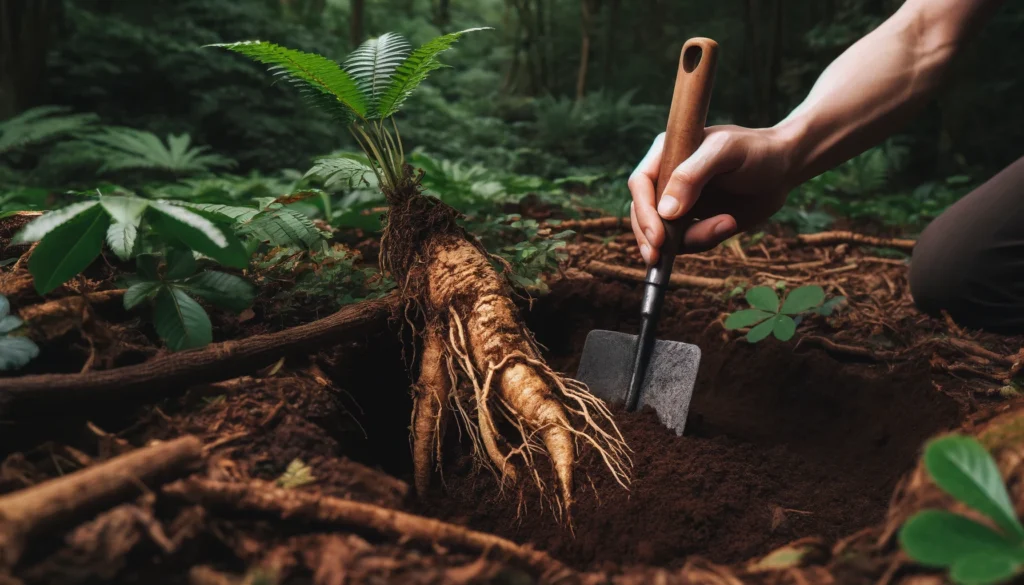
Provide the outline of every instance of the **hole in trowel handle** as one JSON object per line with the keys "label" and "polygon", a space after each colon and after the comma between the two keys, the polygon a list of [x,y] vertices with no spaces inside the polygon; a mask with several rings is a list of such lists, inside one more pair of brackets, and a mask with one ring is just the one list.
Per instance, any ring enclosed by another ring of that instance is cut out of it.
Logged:
{"label": "hole in trowel handle", "polygon": [[688,48],[685,52],[683,58],[683,64],[684,70],[688,73],[692,73],[700,63],[702,57],[703,51],[701,47],[697,45],[695,45]]}

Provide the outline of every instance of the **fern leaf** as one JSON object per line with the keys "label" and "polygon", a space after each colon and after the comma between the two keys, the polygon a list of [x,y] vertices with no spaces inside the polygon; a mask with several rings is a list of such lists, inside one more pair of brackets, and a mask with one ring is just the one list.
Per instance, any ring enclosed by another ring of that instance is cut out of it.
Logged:
{"label": "fern leaf", "polygon": [[396,70],[410,54],[411,46],[405,38],[398,34],[388,32],[377,38],[367,40],[349,56],[345,63],[344,68],[356,81],[369,99],[368,110],[368,117],[375,118],[377,103],[390,82]]}
{"label": "fern leaf", "polygon": [[484,30],[491,30],[490,27],[481,27],[448,34],[434,39],[412,52],[396,69],[388,86],[380,98],[376,114],[381,119],[388,118],[398,112],[405,101],[420,84],[434,71],[446,67],[437,60],[438,55],[448,50],[466,33]]}
{"label": "fern leaf", "polygon": [[336,62],[319,55],[287,48],[271,43],[257,40],[223,44],[215,44],[207,46],[220,47],[241,54],[269,66],[271,72],[293,84],[316,106],[325,109],[341,121],[351,121],[353,117],[365,118],[367,114],[366,97],[355,79]]}
{"label": "fern leaf", "polygon": [[89,127],[98,120],[98,116],[91,114],[71,114],[69,108],[57,106],[40,106],[26,111],[0,123],[0,154],[14,151],[62,137],[74,134]]}
{"label": "fern leaf", "polygon": [[343,181],[348,187],[361,181],[366,174],[373,173],[373,168],[364,160],[360,160],[356,155],[344,155],[336,157],[318,159],[313,167],[303,177],[317,176],[325,180],[324,187],[328,188]]}
{"label": "fern leaf", "polygon": [[189,135],[169,136],[166,144],[156,135],[150,132],[129,128],[109,128],[103,132],[90,136],[88,140],[100,146],[104,162],[100,169],[100,173],[121,170],[150,170],[165,171],[178,174],[204,172],[214,167],[234,167],[235,161],[219,155],[204,154],[208,147],[192,147]]}
{"label": "fern leaf", "polygon": [[293,247],[313,249],[319,246],[325,239],[324,235],[307,216],[297,211],[286,209],[272,209],[260,213],[244,226],[242,232],[247,232],[263,241],[279,247]]}
{"label": "fern leaf", "polygon": [[260,211],[252,208],[244,207],[229,206],[220,204],[195,204],[189,203],[183,205],[194,210],[222,215],[231,219],[239,223],[244,223],[253,219]]}

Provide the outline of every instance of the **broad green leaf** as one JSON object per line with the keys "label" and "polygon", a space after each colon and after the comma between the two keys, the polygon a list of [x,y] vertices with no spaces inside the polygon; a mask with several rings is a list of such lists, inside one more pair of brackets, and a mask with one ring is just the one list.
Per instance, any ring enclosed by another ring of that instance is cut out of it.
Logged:
{"label": "broad green leaf", "polygon": [[172,238],[196,251],[225,265],[237,268],[244,268],[248,266],[248,256],[240,241],[232,234],[223,232],[220,227],[204,217],[185,208],[154,201],[149,208],[154,212],[152,223],[157,231]]}
{"label": "broad green leaf", "polygon": [[764,339],[771,334],[774,328],[775,320],[773,319],[769,319],[750,329],[747,335],[748,342],[752,343],[756,343]]}
{"label": "broad green leaf", "polygon": [[411,47],[406,39],[397,33],[390,32],[366,41],[350,54],[343,67],[357,82],[365,95],[369,98],[368,110],[372,116],[375,111],[380,95],[388,85],[396,69],[409,55]]}
{"label": "broad green leaf", "polygon": [[100,199],[100,203],[116,223],[128,224],[133,226],[137,226],[149,203],[147,200],[137,197],[115,196],[105,196]]}
{"label": "broad green leaf", "polygon": [[32,340],[26,337],[16,336],[4,336],[0,338],[0,370],[5,371],[21,368],[39,355],[39,348]]}
{"label": "broad green leaf", "polygon": [[801,313],[817,306],[823,302],[825,293],[822,287],[814,285],[801,287],[790,292],[783,304],[780,312],[785,314],[792,315]]}
{"label": "broad green leaf", "polygon": [[154,325],[159,335],[173,352],[207,346],[212,340],[212,325],[207,314],[200,304],[191,298],[183,291],[176,288],[164,286],[157,295],[154,313]]}
{"label": "broad green leaf", "polygon": [[183,282],[179,287],[190,293],[220,307],[237,311],[241,311],[251,306],[255,299],[256,291],[252,284],[246,280],[234,275],[216,271],[205,271]]}
{"label": "broad green leaf", "polygon": [[115,254],[122,260],[126,261],[130,259],[135,246],[138,232],[136,224],[115,222],[109,226],[106,236],[106,240],[108,245]]}
{"label": "broad green leaf", "polygon": [[788,341],[795,335],[796,327],[797,326],[794,320],[789,316],[779,314],[774,319],[773,333],[776,338],[782,341]]}
{"label": "broad green leaf", "polygon": [[131,310],[146,300],[153,297],[161,288],[161,283],[157,281],[145,281],[130,286],[126,291],[123,299],[125,310]]}
{"label": "broad green leaf", "polygon": [[438,55],[448,50],[466,33],[490,29],[485,27],[469,29],[441,36],[430,41],[414,51],[397,67],[392,76],[391,81],[379,99],[375,118],[385,119],[397,113],[405,101],[428,76],[431,72],[444,67],[437,59]]}
{"label": "broad green leaf", "polygon": [[1020,551],[1014,552],[1002,550],[987,550],[976,552],[970,555],[961,556],[951,568],[950,575],[951,580],[960,585],[992,585],[1009,581],[1020,572],[1022,561]]}
{"label": "broad green leaf", "polygon": [[34,242],[41,240],[44,236],[73,218],[97,206],[99,202],[93,201],[87,201],[72,204],[54,211],[46,212],[28,224],[17,234],[12,239],[11,244]]}
{"label": "broad green leaf", "polygon": [[752,307],[773,313],[777,313],[779,309],[779,299],[776,293],[771,287],[763,286],[759,286],[750,289],[746,294],[746,298],[748,302]]}
{"label": "broad green leaf", "polygon": [[927,567],[950,567],[961,557],[988,550],[1015,550],[1015,546],[1005,538],[991,529],[966,517],[943,510],[925,510],[917,513],[908,520],[901,529],[898,536],[901,547],[913,560]]}
{"label": "broad green leaf", "polygon": [[930,442],[926,448],[924,458],[927,469],[938,486],[961,502],[988,516],[1016,543],[1024,542],[1024,528],[1017,518],[996,463],[986,449],[974,438],[957,435],[950,435]]}
{"label": "broad green leaf", "polygon": [[187,249],[173,248],[167,252],[167,269],[165,275],[166,280],[177,280],[186,278],[194,274],[197,268],[197,263],[194,255],[192,251]]}
{"label": "broad green leaf", "polygon": [[752,326],[774,315],[775,314],[757,309],[747,309],[738,311],[730,315],[725,322],[725,327],[728,331],[742,328]]}
{"label": "broad green leaf", "polygon": [[7,315],[0,319],[0,334],[7,334],[19,328],[24,322],[18,317],[10,315]]}
{"label": "broad green leaf", "polygon": [[46,235],[38,244],[29,260],[29,271],[33,275],[36,290],[42,295],[47,294],[87,268],[101,252],[106,232],[111,220],[101,206],[93,205],[50,231]]}
{"label": "broad green leaf", "polygon": [[256,40],[222,44],[207,45],[214,47],[221,47],[244,55],[258,62],[268,65],[272,73],[296,86],[314,106],[322,108],[339,120],[349,122],[355,117],[365,118],[367,114],[367,97],[352,76],[337,63],[323,56],[287,48],[268,42]]}

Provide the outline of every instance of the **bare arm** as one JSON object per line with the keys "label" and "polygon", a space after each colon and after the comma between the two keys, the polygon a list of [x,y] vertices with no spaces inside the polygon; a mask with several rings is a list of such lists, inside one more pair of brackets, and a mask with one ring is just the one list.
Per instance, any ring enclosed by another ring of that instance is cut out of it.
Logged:
{"label": "bare arm", "polygon": [[1004,0],[907,0],[900,9],[881,25],[849,48],[824,71],[803,103],[775,128],[788,136],[793,146],[790,182],[799,184],[853,157],[880,142],[914,114],[940,86],[954,56],[980,25]]}
{"label": "bare arm", "polygon": [[867,150],[891,134],[926,102],[941,84],[956,53],[1005,0],[906,0],[899,10],[877,28],[849,48],[824,71],[803,103],[781,122],[770,128],[745,128],[737,126],[717,126],[706,129],[705,140],[697,151],[677,168],[657,202],[654,186],[659,172],[663,135],[658,137],[630,179],[632,228],[646,262],[655,263],[664,238],[663,219],[675,219],[688,213],[707,186],[701,221],[687,231],[683,250],[693,252],[711,248],[732,235],[772,216],[783,204],[791,188]]}

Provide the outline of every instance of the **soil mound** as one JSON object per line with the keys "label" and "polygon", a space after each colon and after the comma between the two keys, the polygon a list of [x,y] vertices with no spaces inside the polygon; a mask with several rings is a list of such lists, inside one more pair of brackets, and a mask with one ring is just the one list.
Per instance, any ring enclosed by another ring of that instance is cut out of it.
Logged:
{"label": "soil mound", "polygon": [[[704,353],[686,435],[680,438],[660,424],[652,411],[617,415],[618,424],[634,452],[634,478],[629,493],[604,474],[595,453],[586,454],[580,466],[578,497],[573,513],[575,536],[568,533],[528,494],[521,503],[513,494],[498,495],[492,476],[474,472],[467,458],[446,472],[444,493],[419,512],[534,545],[581,569],[606,570],[632,565],[678,566],[694,553],[719,563],[742,562],[803,536],[842,537],[880,520],[896,482],[914,463],[921,445],[930,435],[955,426],[962,416],[958,404],[928,383],[927,364],[891,371],[882,366],[840,363],[821,351],[797,349],[791,344],[769,341],[753,346],[708,334],[697,341]],[[572,364],[582,337],[567,343],[555,342],[565,364]],[[564,323],[549,322],[545,330],[563,330]],[[669,330],[664,336],[680,338],[679,331]],[[551,311],[545,318],[558,320]]]}

